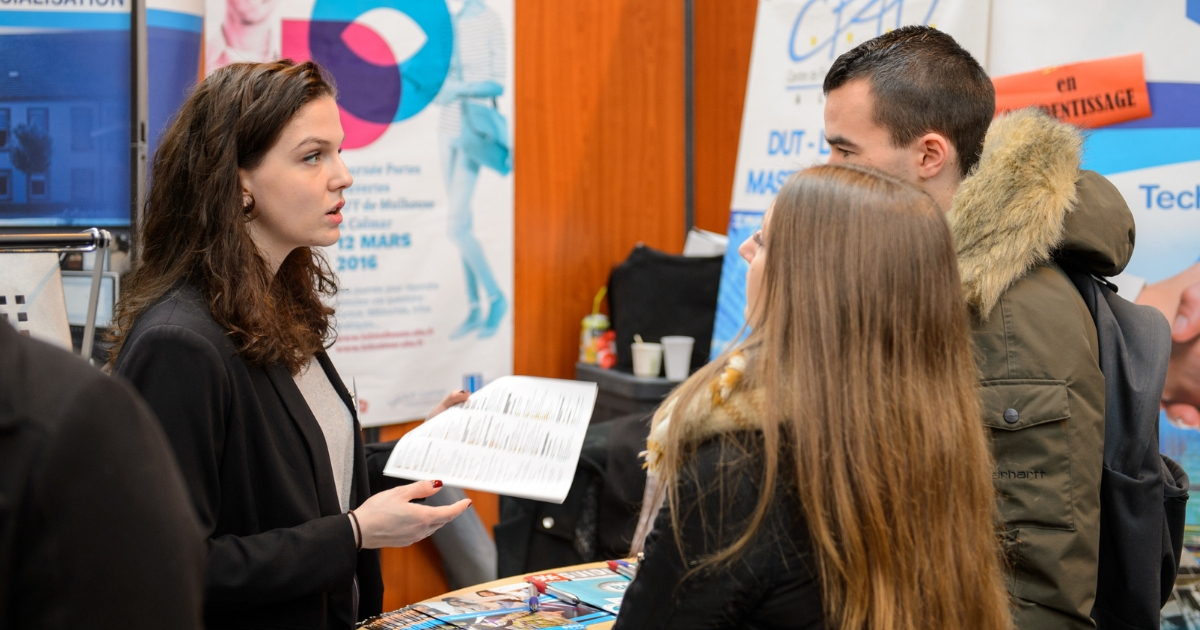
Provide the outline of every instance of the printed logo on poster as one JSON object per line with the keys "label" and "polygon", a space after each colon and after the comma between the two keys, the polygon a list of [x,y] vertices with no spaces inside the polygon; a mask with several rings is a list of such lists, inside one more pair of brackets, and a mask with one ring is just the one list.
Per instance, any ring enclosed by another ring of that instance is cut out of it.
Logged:
{"label": "printed logo on poster", "polygon": [[[431,103],[447,77],[453,46],[453,27],[446,3],[439,0],[317,0],[310,20],[282,20],[282,55],[297,60],[313,60],[325,67],[336,79],[339,94],[338,105],[346,137],[343,148],[354,149],[370,145],[386,132],[390,124],[408,119]],[[415,24],[424,35],[424,41],[414,54],[401,60],[386,37],[361,18],[372,12],[375,20],[386,19],[379,11],[398,13]]]}
{"label": "printed logo on poster", "polygon": [[[865,40],[908,24],[930,24],[940,0],[845,0],[841,1],[817,0],[807,0],[795,16],[788,41],[788,55],[793,62],[802,62],[814,57],[822,57],[830,61]],[[863,31],[873,34],[866,38],[861,37]],[[855,42],[855,34],[859,34],[860,40]]]}

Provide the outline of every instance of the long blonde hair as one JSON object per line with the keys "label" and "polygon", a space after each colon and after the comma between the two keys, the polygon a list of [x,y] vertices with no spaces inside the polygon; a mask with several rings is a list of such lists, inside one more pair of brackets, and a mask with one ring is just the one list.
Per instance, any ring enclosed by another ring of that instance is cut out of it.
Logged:
{"label": "long blonde hair", "polygon": [[[748,357],[745,386],[764,391],[762,491],[744,532],[732,544],[706,559],[697,570],[731,561],[747,548],[781,488],[800,500],[821,576],[828,627],[844,630],[914,630],[928,628],[1006,629],[1010,624],[996,524],[996,507],[991,481],[992,463],[977,399],[975,369],[969,341],[968,311],[962,295],[954,245],[944,217],[930,197],[913,186],[874,171],[846,166],[817,166],[794,175],[778,194],[765,237],[766,261],[753,330],[739,349]],[[684,422],[671,422],[661,464],[677,542],[680,538],[678,487],[681,467],[696,444],[684,444]],[[725,362],[717,359],[674,392],[675,410],[688,410],[695,397],[708,395],[706,385],[719,376]],[[794,464],[794,470],[781,470],[782,462]]]}

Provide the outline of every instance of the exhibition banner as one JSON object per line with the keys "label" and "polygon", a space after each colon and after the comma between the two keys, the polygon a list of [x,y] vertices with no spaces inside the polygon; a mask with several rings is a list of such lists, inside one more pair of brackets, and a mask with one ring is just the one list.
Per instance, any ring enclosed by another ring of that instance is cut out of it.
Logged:
{"label": "exhibition banner", "polygon": [[[819,2],[815,0],[760,0],[735,178],[729,236],[734,247],[761,226],[761,217],[787,177],[798,169],[826,160],[829,151],[822,134],[823,106],[821,83],[833,59],[857,43],[903,24],[924,22],[949,32],[997,78],[999,111],[1023,105],[1044,106],[1062,119],[1086,127],[1083,167],[1101,173],[1118,188],[1135,216],[1138,242],[1126,273],[1153,283],[1200,273],[1200,67],[1200,2],[1180,0],[1137,5],[1119,0],[1042,2],[1038,0],[1011,0],[1001,3],[935,2]],[[732,246],[726,255],[712,353],[719,353],[743,326],[745,264]],[[1162,451],[1181,462],[1200,491],[1200,413],[1163,416],[1160,431]],[[1182,362],[1200,358],[1200,341],[1176,344],[1171,374],[1199,373]],[[1188,502],[1189,543],[1200,543],[1200,501]],[[1200,382],[1182,382],[1182,391],[1200,392]],[[1200,395],[1178,399],[1178,404],[1200,405]],[[1135,300],[1139,293],[1126,289],[1121,294]]]}
{"label": "exhibition banner", "polygon": [[329,353],[347,385],[356,391],[361,423],[368,427],[422,418],[451,390],[476,388],[512,371],[513,181],[512,168],[513,0],[272,0],[254,3],[208,0],[206,15],[206,72],[235,61],[262,61],[282,57],[319,62],[337,82],[341,120],[346,136],[342,155],[355,181],[345,192],[341,241],[324,252],[339,278],[336,321],[337,339]]}
{"label": "exhibition banner", "polygon": [[824,141],[823,124],[824,95],[821,84],[835,58],[862,42],[903,25],[930,24],[949,33],[980,59],[985,59],[988,45],[987,4],[962,0],[845,0],[833,3],[816,0],[759,0],[758,9],[740,138],[728,235],[730,244],[724,260],[711,352],[713,358],[735,340],[744,323],[746,263],[738,255],[737,246],[761,227],[762,217],[787,177],[801,168],[826,161],[830,150]]}
{"label": "exhibition banner", "polygon": [[151,163],[159,137],[198,81],[202,67],[201,59],[203,20],[205,9],[205,0],[146,0],[147,62],[147,155]]}
{"label": "exhibition banner", "polygon": [[0,56],[4,70],[0,77],[0,226],[60,226],[105,227],[128,225],[130,212],[130,0],[92,0],[72,3],[28,3],[0,2]]}
{"label": "exhibition banner", "polygon": [[[1110,180],[1122,193],[1136,220],[1136,247],[1126,272],[1154,283],[1192,269],[1200,258],[1200,66],[1194,62],[1200,57],[1200,2],[1179,0],[1136,4],[1114,0],[1061,0],[1052,4],[1031,0],[1011,0],[993,5],[991,75],[1032,71],[1047,66],[1062,66],[1085,60],[1138,53],[1142,54],[1152,116],[1087,132],[1084,150],[1084,168],[1095,170]],[[1188,545],[1200,543],[1200,453],[1200,426],[1164,416],[1160,426],[1161,451],[1181,462],[1191,478],[1193,499],[1188,502]],[[1176,361],[1194,351],[1194,344],[1176,344],[1171,370],[1181,367]],[[1129,300],[1139,295],[1126,291]]]}

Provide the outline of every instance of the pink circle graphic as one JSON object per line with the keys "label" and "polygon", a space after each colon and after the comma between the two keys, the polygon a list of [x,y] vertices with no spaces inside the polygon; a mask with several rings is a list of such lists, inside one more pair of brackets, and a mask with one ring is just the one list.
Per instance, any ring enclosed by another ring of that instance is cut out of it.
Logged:
{"label": "pink circle graphic", "polygon": [[[336,42],[334,53],[341,52],[332,60],[322,60],[327,69],[333,73],[335,78],[344,77],[348,79],[345,86],[339,86],[339,115],[345,134],[344,149],[356,149],[370,145],[385,133],[399,104],[398,77],[395,94],[389,94],[392,90],[373,90],[371,84],[355,79],[362,73],[395,72],[397,62],[385,39],[376,31],[362,23],[352,22],[335,26],[340,30],[340,41]],[[282,20],[281,45],[283,56],[299,62],[314,59],[309,43],[313,23],[308,20]],[[379,122],[367,120],[349,110],[365,109],[372,110],[389,109]],[[331,24],[322,23],[321,31],[328,31]]]}

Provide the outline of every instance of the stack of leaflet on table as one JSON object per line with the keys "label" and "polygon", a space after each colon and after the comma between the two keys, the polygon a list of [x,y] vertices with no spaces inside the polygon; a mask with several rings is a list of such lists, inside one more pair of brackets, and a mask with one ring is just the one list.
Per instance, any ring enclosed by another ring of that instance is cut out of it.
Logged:
{"label": "stack of leaflet on table", "polygon": [[410,606],[363,621],[358,627],[373,630],[457,630],[458,627],[441,621],[414,610]]}
{"label": "stack of leaflet on table", "polygon": [[583,630],[586,626],[615,620],[613,615],[586,604],[572,604],[551,596],[538,596],[538,611],[531,611],[529,599],[529,587],[525,582],[471,593],[429,600],[367,620],[358,627],[368,630],[445,630],[486,628],[493,629],[546,628],[560,628],[564,630]]}

